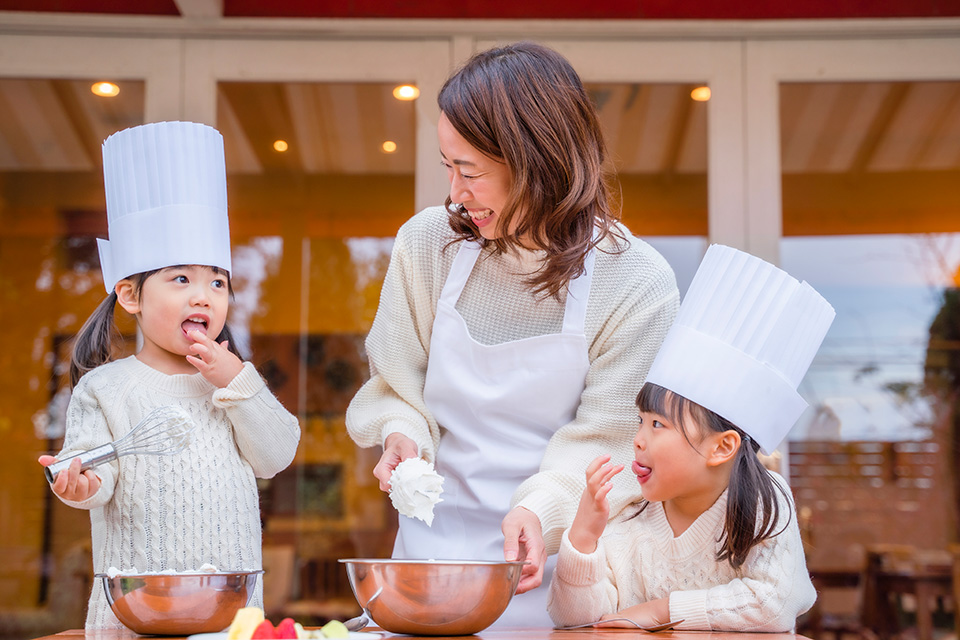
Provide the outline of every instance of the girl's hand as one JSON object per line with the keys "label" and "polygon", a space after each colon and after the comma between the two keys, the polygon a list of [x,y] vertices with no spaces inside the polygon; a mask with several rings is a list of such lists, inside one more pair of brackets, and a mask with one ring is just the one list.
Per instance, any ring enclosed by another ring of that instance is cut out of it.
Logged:
{"label": "girl's hand", "polygon": [[384,445],[384,451],[373,471],[374,476],[379,480],[379,487],[383,492],[388,492],[390,488],[390,478],[396,466],[405,459],[417,457],[419,453],[418,446],[412,439],[399,433],[392,433],[386,439]]}
{"label": "girl's hand", "polygon": [[[81,502],[93,497],[99,489],[101,484],[100,478],[90,469],[80,472],[81,463],[80,459],[76,457],[68,468],[58,473],[53,483],[50,485],[55,494],[68,501]],[[56,462],[56,458],[48,455],[41,455],[37,461],[45,467]]]}
{"label": "girl's hand", "polygon": [[523,507],[515,507],[505,516],[501,526],[504,537],[504,558],[508,561],[522,560],[527,563],[522,567],[521,578],[515,593],[520,594],[535,588],[542,584],[543,572],[547,556],[542,534],[541,522],[536,514]]}
{"label": "girl's hand", "polygon": [[209,382],[220,388],[225,388],[243,370],[243,362],[233,353],[229,351],[229,342],[225,341],[219,344],[198,330],[188,331],[188,336],[195,341],[189,348],[192,353],[186,356],[187,361],[191,363]]}
{"label": "girl's hand", "polygon": [[649,601],[623,609],[615,613],[602,616],[596,627],[636,628],[628,622],[620,621],[603,622],[607,619],[618,618],[627,618],[635,622],[642,627],[650,627],[666,623],[670,620],[669,597]]}
{"label": "girl's hand", "polygon": [[605,529],[609,516],[610,506],[606,496],[612,488],[612,478],[624,468],[624,466],[610,464],[610,455],[604,455],[592,460],[586,471],[586,487],[580,501],[577,513],[569,532],[570,543],[581,553],[592,553],[596,550],[597,542]]}

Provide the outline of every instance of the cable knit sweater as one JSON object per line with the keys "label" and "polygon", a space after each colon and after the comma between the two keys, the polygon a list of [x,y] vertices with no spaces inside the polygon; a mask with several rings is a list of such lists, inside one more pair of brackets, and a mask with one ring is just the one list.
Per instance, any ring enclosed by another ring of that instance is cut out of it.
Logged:
{"label": "cable knit sweater", "polygon": [[[799,529],[792,502],[780,498],[781,519],[777,531],[790,513],[790,523],[782,533],[752,548],[739,571],[734,570],[728,561],[718,562],[716,558],[727,506],[727,491],[680,536],[675,537],[665,515],[662,503],[652,503],[634,519],[637,509],[626,509],[609,523],[594,553],[582,554],[569,543],[568,531],[564,533],[550,592],[548,610],[555,624],[561,626],[597,621],[601,617],[644,602],[669,596],[670,620],[685,620],[676,628],[689,630],[786,632],[794,629],[797,617],[814,605],[816,593],[806,568]],[[786,486],[782,478],[773,473],[778,482]]]}
{"label": "cable knit sweater", "polygon": [[[74,390],[68,409],[66,436],[60,458],[116,440],[131,431],[142,417],[158,406],[173,404],[183,407],[196,423],[188,449],[170,456],[129,455],[95,469],[103,484],[95,495],[83,502],[63,501],[70,506],[90,510],[94,571],[103,574],[111,567],[126,571],[196,570],[208,562],[223,570],[261,569],[261,525],[256,477],[269,478],[291,464],[301,434],[297,419],[282,407],[249,361],[226,388],[218,389],[200,375],[165,375],[131,356],[96,368],[83,376]],[[123,628],[106,603],[100,581],[93,586],[86,621],[86,628]],[[262,581],[258,581],[252,604],[262,604]]]}
{"label": "cable knit sweater", "polygon": [[[608,239],[597,252],[585,320],[585,330],[590,366],[575,419],[557,431],[548,444],[539,472],[521,484],[507,507],[524,506],[539,516],[548,553],[556,553],[563,530],[571,523],[584,482],[584,470],[591,459],[608,452],[619,458],[632,458],[632,442],[636,429],[635,397],[677,311],[679,296],[672,269],[656,251],[621,227],[631,242],[624,252],[617,253]],[[438,298],[461,243],[447,246],[452,237],[444,207],[433,207],[414,216],[399,229],[376,317],[365,343],[372,376],[353,398],[346,415],[347,430],[361,447],[381,446],[389,433],[402,433],[417,443],[424,458],[432,462],[442,430],[424,404],[423,394],[428,358],[443,355],[428,353]],[[496,255],[492,246],[484,247],[456,305],[473,338],[487,346],[562,331],[565,297],[560,300],[533,295],[524,280],[538,268],[544,252],[526,251]],[[610,498],[615,510],[638,498],[637,483],[620,478]],[[487,461],[495,466],[497,452],[489,451]]]}

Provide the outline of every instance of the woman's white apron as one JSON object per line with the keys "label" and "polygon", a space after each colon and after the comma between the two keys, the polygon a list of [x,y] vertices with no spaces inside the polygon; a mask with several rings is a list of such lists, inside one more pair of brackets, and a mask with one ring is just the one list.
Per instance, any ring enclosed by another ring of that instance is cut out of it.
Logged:
{"label": "woman's white apron", "polygon": [[[521,482],[537,472],[549,440],[558,429],[575,418],[589,365],[584,323],[595,252],[588,254],[585,273],[569,284],[562,332],[495,345],[482,345],[473,339],[455,306],[480,253],[480,244],[467,241],[461,245],[439,299],[432,334],[424,393],[425,404],[441,426],[441,438],[436,457],[436,469],[444,478],[442,501],[436,505],[433,526],[402,516],[394,551],[395,558],[504,560],[501,522],[509,509],[511,497]],[[541,587],[514,598],[496,626],[545,627],[553,626],[546,612],[547,592],[556,556],[549,557]]]}

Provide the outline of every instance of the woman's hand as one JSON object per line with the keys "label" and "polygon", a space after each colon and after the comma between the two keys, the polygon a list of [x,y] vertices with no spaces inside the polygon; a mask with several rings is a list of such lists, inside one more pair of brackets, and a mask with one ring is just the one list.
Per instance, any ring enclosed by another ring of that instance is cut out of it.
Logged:
{"label": "woman's hand", "polygon": [[[55,494],[68,501],[79,502],[85,501],[95,495],[101,486],[100,479],[91,468],[80,473],[81,463],[80,458],[75,458],[68,468],[58,473],[51,487]],[[58,460],[54,456],[41,455],[37,461],[45,468]]]}
{"label": "woman's hand", "polygon": [[502,531],[504,535],[504,558],[508,561],[522,560],[528,563],[523,566],[521,578],[515,593],[520,594],[535,588],[541,584],[547,555],[543,539],[540,520],[534,513],[522,507],[516,507],[507,514],[502,522]]}
{"label": "woman's hand", "polygon": [[217,343],[202,332],[197,330],[188,331],[188,336],[195,341],[189,348],[192,353],[186,356],[187,361],[191,363],[209,382],[219,388],[225,388],[243,370],[243,362],[233,353],[229,349],[228,341]]}
{"label": "woman's hand", "polygon": [[651,627],[668,622],[670,617],[669,604],[669,597],[646,602],[626,608],[615,613],[602,616],[596,627],[636,628],[628,622],[620,621],[603,622],[608,619],[619,618],[628,618],[642,627]]}
{"label": "woman's hand", "polygon": [[577,512],[568,535],[571,544],[582,553],[593,553],[608,521],[610,508],[607,495],[612,488],[612,478],[625,467],[611,464],[609,455],[603,455],[593,460],[588,466],[586,472],[586,487],[582,495]]}
{"label": "woman's hand", "polygon": [[378,463],[374,468],[373,474],[379,481],[379,487],[383,492],[388,492],[390,488],[389,480],[397,465],[405,459],[419,456],[419,449],[416,443],[410,438],[399,433],[391,433],[386,439],[384,445],[384,451]]}

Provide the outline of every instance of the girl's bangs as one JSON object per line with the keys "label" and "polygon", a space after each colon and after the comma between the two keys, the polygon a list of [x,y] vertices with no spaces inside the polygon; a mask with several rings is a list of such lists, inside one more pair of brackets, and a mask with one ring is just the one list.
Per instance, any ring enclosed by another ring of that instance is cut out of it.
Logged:
{"label": "girl's bangs", "polygon": [[675,423],[680,424],[689,404],[687,399],[659,385],[647,382],[642,387],[637,397],[636,402],[638,409],[642,412],[658,414]]}

